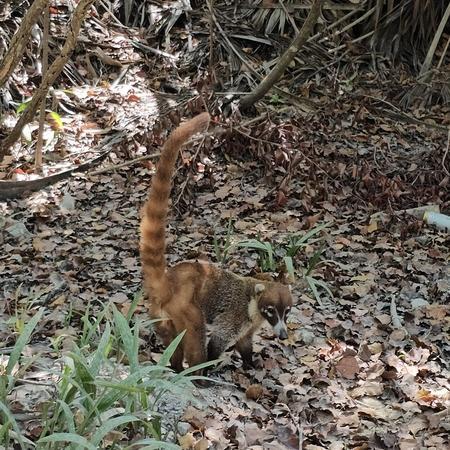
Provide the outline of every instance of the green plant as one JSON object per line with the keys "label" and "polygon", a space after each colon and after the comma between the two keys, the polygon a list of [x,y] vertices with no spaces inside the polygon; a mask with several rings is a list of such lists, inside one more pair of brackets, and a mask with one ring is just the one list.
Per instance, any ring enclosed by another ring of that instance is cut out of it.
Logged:
{"label": "green plant", "polygon": [[317,302],[321,305],[321,301],[320,294],[318,288],[322,288],[332,299],[334,297],[333,294],[325,282],[313,276],[313,272],[314,272],[320,263],[327,262],[321,259],[324,247],[322,245],[314,254],[310,259],[308,263],[307,267],[303,275],[304,278],[313,295]]}
{"label": "green plant", "polygon": [[[69,449],[73,450],[110,448],[119,449],[131,449],[137,447],[143,449],[175,449],[180,447],[167,441],[169,430],[164,430],[158,408],[166,393],[176,394],[180,399],[189,398],[192,381],[203,377],[192,376],[194,371],[215,363],[211,362],[187,369],[176,375],[166,366],[182,338],[182,333],[167,347],[157,364],[141,363],[139,359],[139,338],[140,322],[130,323],[131,310],[126,317],[118,311],[114,305],[108,304],[94,317],[89,304],[83,317],[81,335],[71,351],[61,354],[61,369],[53,372],[58,378],[52,400],[47,402],[41,413],[42,432],[37,442],[33,443],[24,435],[8,405],[8,397],[14,388],[17,378],[26,366],[20,367],[19,373],[14,371],[23,350],[43,314],[42,310],[26,324],[10,355],[8,363],[0,377],[0,443],[9,448],[14,441],[23,449],[36,448],[42,450]],[[124,446],[123,442],[136,435],[140,436],[140,440]],[[133,310],[139,297],[137,293],[130,309]]]}
{"label": "green plant", "polygon": [[225,238],[218,238],[214,232],[213,242],[216,259],[220,264],[225,264],[227,261],[229,253],[233,246],[231,239],[234,233],[233,224],[233,220],[230,218],[228,222],[227,233]]}
{"label": "green plant", "polygon": [[251,240],[242,241],[235,245],[238,247],[241,247],[249,249],[257,250],[258,256],[258,262],[259,266],[263,272],[275,272],[278,268],[278,262],[275,258],[275,253],[274,246],[269,242],[265,242],[261,240],[257,239],[249,239]]}
{"label": "green plant", "polygon": [[4,443],[7,449],[12,438],[19,444],[21,449],[25,449],[30,447],[30,445],[34,446],[34,444],[24,436],[17,423],[8,405],[8,395],[12,393],[16,383],[22,372],[30,364],[23,366],[17,373],[15,370],[25,346],[28,342],[36,326],[41,319],[44,311],[42,309],[37,312],[23,328],[10,354],[6,367],[1,367],[0,382],[0,442]]}
{"label": "green plant", "polygon": [[[258,264],[263,272],[274,272],[283,271],[287,273],[291,281],[295,280],[296,269],[295,258],[301,249],[316,242],[321,238],[315,238],[322,230],[329,226],[329,223],[324,223],[313,228],[303,235],[295,234],[288,235],[286,240],[281,243],[277,243],[265,242],[259,239],[252,239],[239,242],[236,246],[258,251]],[[333,298],[332,292],[324,281],[316,278],[313,274],[318,265],[324,262],[321,258],[323,250],[323,246],[310,258],[306,270],[302,271],[302,275],[315,298],[320,304],[319,288],[323,289]]]}
{"label": "green plant", "polygon": [[313,228],[303,235],[295,234],[288,235],[286,240],[281,243],[277,243],[265,242],[259,239],[252,239],[240,242],[235,246],[257,250],[258,254],[258,262],[259,266],[263,272],[268,272],[285,271],[293,281],[295,278],[295,264],[294,260],[299,251],[307,245],[318,241],[312,238],[319,233],[330,224],[324,223]]}

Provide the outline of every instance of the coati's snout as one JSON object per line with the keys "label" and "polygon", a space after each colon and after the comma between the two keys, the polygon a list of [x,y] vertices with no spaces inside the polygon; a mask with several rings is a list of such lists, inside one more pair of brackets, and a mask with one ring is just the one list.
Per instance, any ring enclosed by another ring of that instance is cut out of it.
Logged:
{"label": "coati's snout", "polygon": [[279,283],[268,283],[262,284],[259,283],[255,285],[255,291],[258,296],[259,294],[258,303],[259,310],[261,314],[269,323],[272,327],[276,336],[280,339],[287,339],[288,336],[286,320],[292,306],[293,302],[289,287],[286,286]]}

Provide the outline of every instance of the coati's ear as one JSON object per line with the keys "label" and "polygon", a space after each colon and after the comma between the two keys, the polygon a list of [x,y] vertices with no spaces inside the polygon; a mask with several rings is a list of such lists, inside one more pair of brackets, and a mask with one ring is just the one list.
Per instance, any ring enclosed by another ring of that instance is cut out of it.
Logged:
{"label": "coati's ear", "polygon": [[265,285],[261,283],[257,283],[254,288],[255,290],[255,294],[258,294],[264,291],[265,289]]}

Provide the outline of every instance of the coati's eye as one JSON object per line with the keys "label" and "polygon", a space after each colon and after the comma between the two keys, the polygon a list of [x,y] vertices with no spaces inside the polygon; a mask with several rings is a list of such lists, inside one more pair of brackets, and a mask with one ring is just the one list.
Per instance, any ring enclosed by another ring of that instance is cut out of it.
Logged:
{"label": "coati's eye", "polygon": [[269,317],[270,317],[274,316],[275,310],[276,309],[272,306],[270,305],[263,307],[263,313]]}

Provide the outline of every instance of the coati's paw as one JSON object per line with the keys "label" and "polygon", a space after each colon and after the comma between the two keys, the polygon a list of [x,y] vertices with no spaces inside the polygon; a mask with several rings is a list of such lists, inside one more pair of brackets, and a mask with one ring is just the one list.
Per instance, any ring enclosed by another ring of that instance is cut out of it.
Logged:
{"label": "coati's paw", "polygon": [[197,388],[208,388],[213,386],[214,384],[215,383],[211,380],[200,379],[198,380],[194,380],[193,383]]}
{"label": "coati's paw", "polygon": [[253,369],[255,370],[259,370],[263,368],[263,363],[261,359],[259,358],[245,358],[244,360],[243,358],[242,368],[245,370],[249,370]]}

